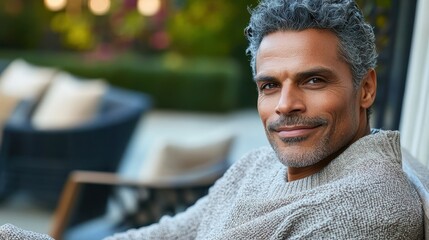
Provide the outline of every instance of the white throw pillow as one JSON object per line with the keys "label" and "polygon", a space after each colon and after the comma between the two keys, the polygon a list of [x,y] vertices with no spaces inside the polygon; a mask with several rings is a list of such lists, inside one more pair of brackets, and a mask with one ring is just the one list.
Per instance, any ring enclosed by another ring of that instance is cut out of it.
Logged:
{"label": "white throw pillow", "polygon": [[97,79],[79,79],[65,72],[61,72],[56,75],[52,84],[39,104],[36,108],[32,118],[32,123],[36,129],[61,129],[75,127],[93,119],[96,115],[102,98],[107,89],[107,85],[103,80]]}
{"label": "white throw pillow", "polygon": [[41,67],[30,64],[20,58],[11,62],[2,73],[0,80],[0,90],[7,95],[17,97],[20,99],[37,100],[43,93],[52,81],[53,77],[57,72],[55,68]]}
{"label": "white throw pillow", "polygon": [[182,179],[189,179],[189,175],[200,176],[211,171],[210,169],[220,164],[224,164],[226,161],[232,145],[234,138],[232,134],[226,133],[213,138],[203,139],[185,142],[177,142],[165,140],[157,143],[153,150],[153,152],[145,161],[142,167],[142,171],[140,177],[143,182],[152,183],[167,182]]}

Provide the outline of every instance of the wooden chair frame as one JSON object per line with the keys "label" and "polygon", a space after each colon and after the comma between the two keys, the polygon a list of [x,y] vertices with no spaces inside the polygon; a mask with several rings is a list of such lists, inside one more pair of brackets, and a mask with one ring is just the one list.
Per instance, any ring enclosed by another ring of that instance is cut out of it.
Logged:
{"label": "wooden chair frame", "polygon": [[71,219],[72,213],[76,206],[78,197],[81,193],[82,188],[86,185],[91,184],[99,185],[118,186],[154,189],[175,189],[207,186],[213,184],[224,172],[219,172],[198,181],[188,182],[160,182],[156,184],[150,183],[151,184],[140,181],[131,179],[125,179],[114,173],[87,171],[73,171],[70,175],[61,195],[59,203],[55,211],[50,235],[57,240],[61,240],[64,232],[66,229]]}

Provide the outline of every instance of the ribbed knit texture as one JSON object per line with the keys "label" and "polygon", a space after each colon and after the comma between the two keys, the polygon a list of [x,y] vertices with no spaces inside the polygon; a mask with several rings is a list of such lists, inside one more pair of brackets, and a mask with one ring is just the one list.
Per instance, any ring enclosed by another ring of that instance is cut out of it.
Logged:
{"label": "ribbed knit texture", "polygon": [[227,172],[210,190],[208,196],[204,197],[186,211],[174,217],[163,217],[158,224],[114,235],[105,240],[146,239],[298,239],[423,239],[422,209],[419,197],[402,172],[399,133],[390,131],[380,131],[364,137],[353,144],[321,171],[306,178],[290,182],[286,181],[286,167],[281,164],[271,148],[264,148],[251,152],[233,165]]}
{"label": "ribbed knit texture", "polygon": [[0,226],[0,240],[55,240],[49,236],[48,235],[30,231],[19,228],[11,224],[5,224]]}

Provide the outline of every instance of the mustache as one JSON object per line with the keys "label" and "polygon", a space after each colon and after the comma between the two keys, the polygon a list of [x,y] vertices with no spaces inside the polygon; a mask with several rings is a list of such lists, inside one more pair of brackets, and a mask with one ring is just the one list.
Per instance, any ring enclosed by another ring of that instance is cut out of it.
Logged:
{"label": "mustache", "polygon": [[277,131],[279,128],[287,126],[294,126],[298,125],[305,126],[314,127],[322,125],[325,125],[329,122],[325,119],[320,117],[305,117],[297,115],[291,115],[287,116],[285,115],[281,115],[280,118],[275,121],[271,122],[267,124],[267,129],[270,131]]}

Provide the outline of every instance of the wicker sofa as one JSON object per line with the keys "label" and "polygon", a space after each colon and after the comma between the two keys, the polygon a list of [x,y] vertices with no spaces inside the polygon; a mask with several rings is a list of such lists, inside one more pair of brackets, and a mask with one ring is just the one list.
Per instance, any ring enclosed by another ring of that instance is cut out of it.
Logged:
{"label": "wicker sofa", "polygon": [[104,95],[97,115],[93,120],[72,128],[60,129],[38,129],[33,126],[30,117],[37,105],[35,101],[21,101],[4,127],[0,147],[0,198],[5,198],[15,191],[20,190],[28,192],[38,200],[50,207],[55,206],[65,182],[70,172],[76,170],[93,170],[115,172],[120,162],[129,141],[138,122],[144,113],[151,108],[151,98],[145,94],[110,86]]}

